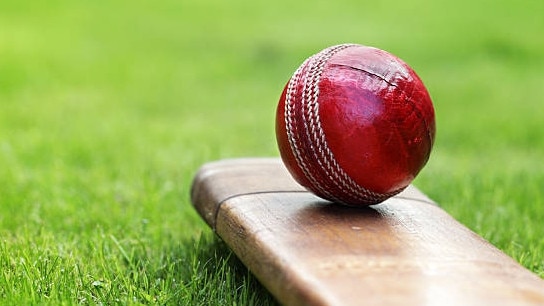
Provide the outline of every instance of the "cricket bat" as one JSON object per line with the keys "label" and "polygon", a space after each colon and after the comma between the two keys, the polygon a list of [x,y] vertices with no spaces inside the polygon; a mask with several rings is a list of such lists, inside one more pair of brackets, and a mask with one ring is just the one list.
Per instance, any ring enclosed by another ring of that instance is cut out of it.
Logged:
{"label": "cricket bat", "polygon": [[194,177],[191,193],[192,203],[204,220],[224,241],[265,287],[284,305],[544,305],[544,280],[524,267],[451,217],[434,202],[413,186],[378,205],[356,208],[339,205],[318,198],[294,181],[278,158],[249,158],[217,161],[205,164]]}

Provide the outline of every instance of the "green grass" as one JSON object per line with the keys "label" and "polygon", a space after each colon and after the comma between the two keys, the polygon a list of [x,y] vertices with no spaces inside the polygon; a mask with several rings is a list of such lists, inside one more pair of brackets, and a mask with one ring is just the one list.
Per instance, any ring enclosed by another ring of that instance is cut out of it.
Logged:
{"label": "green grass", "polygon": [[302,59],[334,43],[353,42],[376,46],[398,55],[415,68],[432,94],[437,114],[438,138],[430,161],[415,183],[456,218],[539,275],[544,277],[544,165],[543,98],[544,42],[542,38],[544,2],[540,1],[411,1],[270,1],[89,1],[28,1],[4,0],[0,2],[0,298],[1,304],[120,304],[263,305],[276,303],[204,224],[188,202],[192,175],[205,161],[242,156],[278,156],[273,133],[274,109],[283,85]]}

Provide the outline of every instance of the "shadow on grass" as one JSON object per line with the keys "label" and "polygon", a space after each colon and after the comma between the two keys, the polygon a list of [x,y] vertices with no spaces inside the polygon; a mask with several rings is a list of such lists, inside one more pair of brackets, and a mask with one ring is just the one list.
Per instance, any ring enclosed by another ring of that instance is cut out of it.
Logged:
{"label": "shadow on grass", "polygon": [[[124,301],[139,302],[166,305],[278,305],[276,301],[230,250],[227,245],[211,232],[206,232],[197,237],[174,244],[166,244],[160,250],[151,248],[144,244],[129,246],[125,241],[115,242],[119,250],[118,254],[124,267],[110,274],[122,275],[116,282],[120,287],[116,292],[126,292]],[[110,301],[118,299],[119,294],[116,296],[106,296],[92,300],[99,301]]]}
{"label": "shadow on grass", "polygon": [[173,272],[181,276],[182,288],[172,297],[175,299],[174,304],[197,305],[212,305],[216,303],[220,305],[279,305],[270,294],[258,281],[221,239],[212,234],[203,234],[199,238],[195,238],[185,244],[181,253],[181,258],[185,258]]}

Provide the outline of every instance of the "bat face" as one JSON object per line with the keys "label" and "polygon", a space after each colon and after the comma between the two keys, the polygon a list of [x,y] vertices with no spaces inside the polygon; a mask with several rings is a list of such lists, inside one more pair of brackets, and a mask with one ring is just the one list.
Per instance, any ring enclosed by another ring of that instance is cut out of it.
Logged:
{"label": "bat face", "polygon": [[544,281],[529,271],[455,220],[417,189],[411,185],[401,193],[373,207],[353,208],[324,201],[307,191],[294,181],[279,159],[240,159],[215,162],[203,166],[194,179],[191,195],[194,206],[204,219],[229,246],[260,281],[282,304],[289,305],[538,305],[544,304]]}

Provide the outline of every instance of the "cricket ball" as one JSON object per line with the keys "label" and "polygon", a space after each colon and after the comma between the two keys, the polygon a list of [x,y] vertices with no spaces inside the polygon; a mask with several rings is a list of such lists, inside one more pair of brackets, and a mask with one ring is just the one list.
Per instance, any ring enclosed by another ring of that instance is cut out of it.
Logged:
{"label": "cricket ball", "polygon": [[410,184],[428,160],[435,139],[435,115],[431,99],[422,81],[407,64],[392,54],[376,48],[353,44],[343,44],[327,48],[305,60],[286,84],[279,100],[276,117],[276,135],[280,153],[285,166],[297,182],[320,197],[335,202],[355,206],[361,206],[377,204],[402,191]]}

